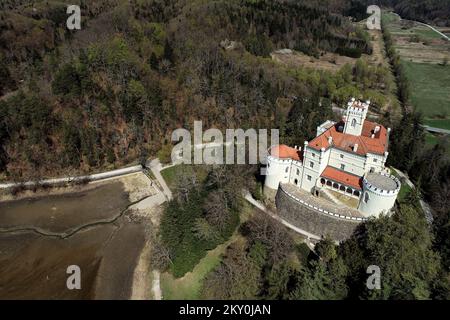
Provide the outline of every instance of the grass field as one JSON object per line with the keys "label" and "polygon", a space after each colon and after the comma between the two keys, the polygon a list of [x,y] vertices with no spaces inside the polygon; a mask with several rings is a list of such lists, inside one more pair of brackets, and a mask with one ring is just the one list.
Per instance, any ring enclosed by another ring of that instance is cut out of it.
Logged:
{"label": "grass field", "polygon": [[[407,78],[410,80],[411,88],[411,102],[417,110],[422,112],[425,118],[447,117],[450,118],[450,65],[445,66],[432,64],[417,63],[406,61],[402,61],[405,68]],[[450,119],[443,119],[439,120],[433,120],[434,127],[450,128]]]}
{"label": "grass field", "polygon": [[193,271],[188,273],[181,278],[176,279],[172,274],[166,272],[161,275],[161,285],[163,297],[166,300],[185,300],[200,299],[200,292],[203,280],[207,274],[215,268],[221,262],[221,257],[225,251],[226,247],[234,240],[232,237],[229,241],[218,246],[214,249],[208,252],[206,256],[197,264]]}
{"label": "grass field", "polygon": [[209,167],[205,166],[196,165],[188,165],[182,164],[180,165],[176,165],[163,170],[160,172],[163,177],[169,188],[173,188],[176,181],[176,177],[178,177],[182,174],[191,169],[196,175],[200,182],[204,181],[206,179]]}

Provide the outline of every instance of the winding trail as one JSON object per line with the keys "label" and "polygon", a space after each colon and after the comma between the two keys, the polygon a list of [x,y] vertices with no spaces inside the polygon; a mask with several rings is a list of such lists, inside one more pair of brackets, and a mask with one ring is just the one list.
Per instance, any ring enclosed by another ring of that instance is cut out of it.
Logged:
{"label": "winding trail", "polygon": [[244,191],[244,198],[251,204],[281,223],[290,229],[298,233],[307,238],[305,242],[310,249],[314,250],[314,244],[310,240],[312,239],[319,242],[322,238],[314,234],[307,232],[307,231],[297,227],[285,220],[268,209],[261,203],[252,197],[252,196],[248,191]]}

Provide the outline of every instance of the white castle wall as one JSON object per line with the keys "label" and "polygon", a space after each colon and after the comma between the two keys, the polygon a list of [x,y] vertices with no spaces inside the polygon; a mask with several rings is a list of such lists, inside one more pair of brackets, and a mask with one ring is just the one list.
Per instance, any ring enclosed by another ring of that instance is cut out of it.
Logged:
{"label": "white castle wall", "polygon": [[[366,159],[365,157],[350,153],[334,148],[331,151],[329,162],[329,165],[338,169],[342,168],[341,167],[341,163],[345,165],[345,171],[357,175],[362,176],[365,172],[365,163]],[[343,158],[340,156],[343,155]]]}
{"label": "white castle wall", "polygon": [[292,160],[288,159],[280,159],[273,157],[269,155],[267,158],[267,164],[265,182],[265,186],[274,190],[278,189],[279,183],[288,183],[290,178],[291,170],[291,166]]}
{"label": "white castle wall", "polygon": [[291,166],[291,172],[290,179],[290,183],[297,186],[300,186],[302,181],[303,171],[303,166],[302,162],[293,160]]}
{"label": "white castle wall", "polygon": [[315,187],[317,179],[319,178],[321,171],[320,172],[321,162],[321,152],[308,147],[306,141],[305,143],[303,165],[304,166],[302,179],[301,188],[309,192]]}
{"label": "white castle wall", "polygon": [[368,216],[373,216],[377,217],[383,212],[388,213],[394,205],[399,191],[401,186],[400,181],[393,176],[389,176],[396,181],[398,187],[394,190],[383,190],[371,185],[364,177],[363,182],[363,193],[360,199],[358,210],[364,214]]}

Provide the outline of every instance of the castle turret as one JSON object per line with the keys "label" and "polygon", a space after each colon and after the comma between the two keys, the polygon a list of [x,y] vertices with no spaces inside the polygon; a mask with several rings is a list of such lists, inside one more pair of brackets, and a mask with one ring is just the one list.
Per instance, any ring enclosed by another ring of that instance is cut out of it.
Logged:
{"label": "castle turret", "polygon": [[362,184],[363,186],[363,192],[358,208],[364,215],[368,217],[373,216],[378,217],[380,213],[388,213],[394,205],[401,186],[400,181],[394,176],[381,173],[368,173],[363,178]]}
{"label": "castle turret", "polygon": [[362,102],[353,98],[348,102],[347,109],[345,114],[345,118],[344,133],[349,134],[356,136],[360,136],[362,131],[370,103],[370,101]]}

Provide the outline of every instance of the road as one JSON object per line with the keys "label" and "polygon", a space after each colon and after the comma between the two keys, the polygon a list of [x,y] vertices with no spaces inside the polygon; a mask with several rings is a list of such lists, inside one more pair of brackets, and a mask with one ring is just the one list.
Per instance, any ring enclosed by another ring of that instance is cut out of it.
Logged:
{"label": "road", "polygon": [[410,21],[426,26],[439,34],[444,38],[450,41],[450,37],[449,37],[438,30],[432,26],[428,24],[413,20],[405,19],[404,19],[398,14],[394,12],[393,14],[394,14],[399,17],[399,20],[403,20]]}
{"label": "road", "polygon": [[450,130],[439,128],[429,126],[425,125],[422,126],[426,129],[424,130],[426,130],[433,133],[437,133],[441,134],[450,135]]}
{"label": "road", "polygon": [[172,193],[170,189],[167,185],[164,179],[160,173],[160,172],[163,168],[158,158],[155,159],[147,161],[146,165],[152,172],[156,178],[163,189],[164,194],[169,201],[173,199],[173,197]]}
{"label": "road", "polygon": [[80,181],[87,180],[90,182],[103,180],[115,177],[118,177],[133,173],[139,172],[143,170],[142,165],[128,167],[110,171],[103,172],[101,173],[83,176],[73,177],[69,177],[55,178],[38,181],[15,182],[5,183],[0,184],[0,189],[5,189],[17,186],[32,186],[36,185],[41,184],[53,185],[61,183],[67,183]]}

